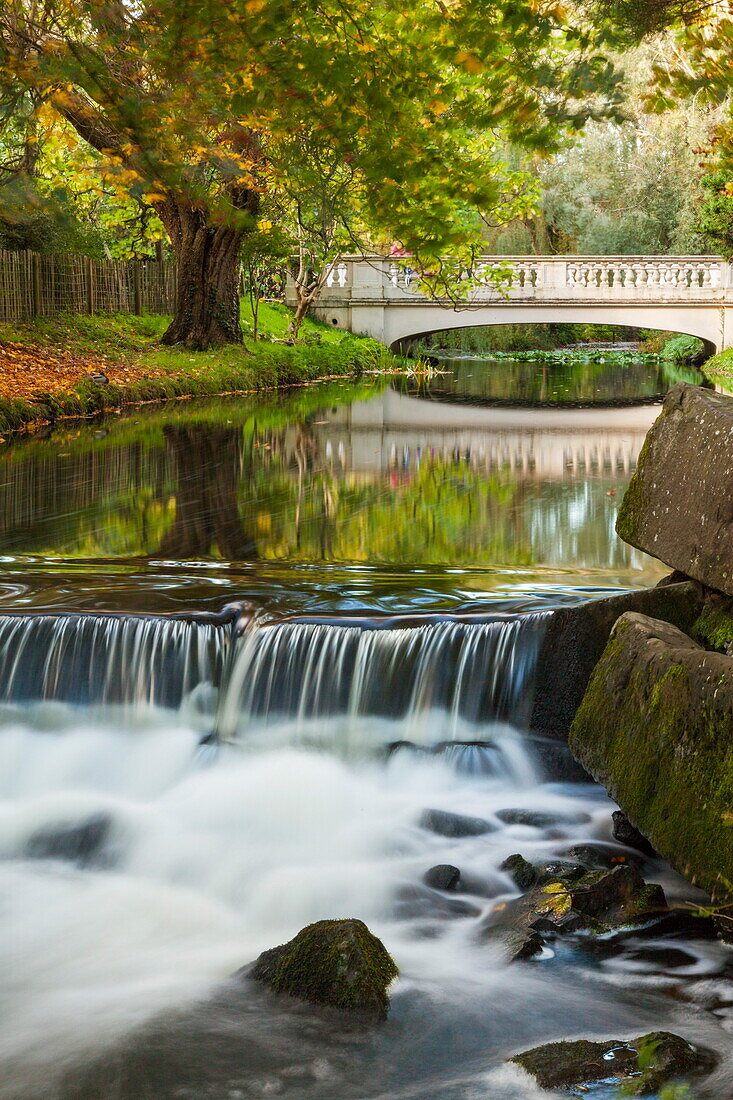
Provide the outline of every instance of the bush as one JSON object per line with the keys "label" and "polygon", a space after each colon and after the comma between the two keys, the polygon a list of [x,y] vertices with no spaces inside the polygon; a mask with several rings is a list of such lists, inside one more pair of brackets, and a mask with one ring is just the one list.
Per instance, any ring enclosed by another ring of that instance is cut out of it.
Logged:
{"label": "bush", "polygon": [[687,335],[680,335],[667,341],[661,350],[662,358],[679,362],[689,362],[700,359],[704,356],[705,349],[702,341],[695,337]]}

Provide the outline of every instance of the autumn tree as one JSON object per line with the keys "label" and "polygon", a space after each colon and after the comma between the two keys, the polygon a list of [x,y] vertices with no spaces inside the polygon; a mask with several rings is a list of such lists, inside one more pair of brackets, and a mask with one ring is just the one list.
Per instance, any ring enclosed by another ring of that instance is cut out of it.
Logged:
{"label": "autumn tree", "polygon": [[563,125],[577,125],[598,106],[597,94],[611,79],[592,32],[581,28],[555,0],[426,0],[407,6],[400,0],[312,0],[296,6],[283,0],[228,0],[227,4],[180,0],[6,0],[0,8],[0,95],[6,104],[26,99],[58,114],[104,159],[106,170],[125,186],[138,189],[165,227],[177,260],[178,286],[174,317],[163,341],[198,348],[241,340],[237,289],[241,240],[256,228],[266,178],[302,169],[309,143],[328,147],[333,160],[359,176],[364,214],[386,239],[398,240],[428,267],[443,253],[467,251],[479,239],[480,221],[501,203],[505,176],[492,161],[471,151],[467,131],[492,134],[531,150],[551,148]]}

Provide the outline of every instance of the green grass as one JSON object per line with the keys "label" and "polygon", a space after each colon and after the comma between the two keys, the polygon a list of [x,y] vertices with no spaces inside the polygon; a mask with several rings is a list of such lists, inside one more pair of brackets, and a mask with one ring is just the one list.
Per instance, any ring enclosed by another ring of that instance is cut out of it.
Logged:
{"label": "green grass", "polygon": [[0,340],[47,349],[57,349],[133,367],[138,377],[123,384],[112,383],[101,385],[82,377],[71,392],[38,392],[32,401],[0,397],[0,432],[18,429],[31,422],[52,421],[63,416],[83,416],[139,402],[281,388],[339,376],[357,377],[366,370],[390,370],[398,361],[378,342],[345,334],[317,322],[305,321],[298,346],[275,342],[284,338],[290,316],[284,306],[262,303],[260,322],[270,339],[253,342],[246,332],[252,320],[247,304],[243,306],[245,346],[233,345],[198,353],[181,347],[162,347],[158,342],[168,323],[166,316],[114,314],[90,316],[68,314],[24,324],[0,325]]}
{"label": "green grass", "polygon": [[733,347],[717,354],[705,362],[701,368],[704,374],[714,383],[720,386],[729,393],[733,393]]}

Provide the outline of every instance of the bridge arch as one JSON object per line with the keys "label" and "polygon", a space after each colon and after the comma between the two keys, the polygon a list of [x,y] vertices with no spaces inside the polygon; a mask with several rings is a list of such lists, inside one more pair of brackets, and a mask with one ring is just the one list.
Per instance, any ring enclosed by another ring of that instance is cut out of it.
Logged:
{"label": "bridge arch", "polygon": [[[648,330],[652,329],[693,336],[702,340],[707,357],[721,350],[722,336],[719,317],[707,316],[700,311],[693,315],[682,314],[678,309],[666,311],[655,310],[645,311],[640,315],[635,311],[627,309],[621,317],[615,309],[605,307],[593,310],[569,307],[565,310],[552,310],[552,316],[539,315],[537,308],[508,315],[505,309],[500,318],[483,319],[484,311],[440,311],[440,324],[417,331],[408,331],[389,342],[390,350],[399,351],[401,346],[412,341],[426,338],[438,331],[460,331],[467,328],[496,327],[507,325],[531,325],[547,323],[591,324]],[[413,314],[412,318],[395,318],[385,340],[392,336],[398,326],[408,330],[414,328],[417,319]]]}

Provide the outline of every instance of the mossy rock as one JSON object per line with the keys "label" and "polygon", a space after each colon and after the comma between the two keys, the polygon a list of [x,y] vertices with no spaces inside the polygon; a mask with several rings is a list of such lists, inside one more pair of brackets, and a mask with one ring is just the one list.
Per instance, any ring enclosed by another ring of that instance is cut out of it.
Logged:
{"label": "mossy rock", "polygon": [[535,693],[530,723],[533,731],[565,738],[596,665],[620,616],[627,612],[637,612],[672,624],[687,632],[704,609],[700,588],[693,581],[631,592],[618,596],[588,601],[578,606],[559,608],[548,617],[537,658]]}
{"label": "mossy rock", "polygon": [[321,920],[304,928],[289,942],[262,953],[246,976],[262,982],[275,992],[319,1004],[363,1013],[375,1019],[385,1019],[389,1009],[388,987],[398,974],[397,966],[380,940],[358,919]]}
{"label": "mossy rock", "polygon": [[548,1043],[517,1055],[510,1060],[530,1074],[542,1089],[565,1089],[602,1080],[622,1080],[632,1094],[642,1095],[655,1092],[664,1085],[673,1081],[710,1073],[718,1063],[717,1055],[705,1048],[695,1046],[681,1037],[669,1032],[655,1032],[627,1041],[615,1039],[599,1042],[580,1040]]}
{"label": "mossy rock", "polygon": [[569,743],[574,755],[619,804],[626,815],[661,855],[684,875],[723,903],[733,900],[733,662],[733,658],[705,650],[674,626],[636,614],[622,615],[595,670],[571,729]]}
{"label": "mossy rock", "polygon": [[716,603],[705,607],[693,625],[691,632],[693,638],[705,647],[722,652],[730,653],[733,642],[733,600],[720,600]]}
{"label": "mossy rock", "polygon": [[479,937],[486,942],[498,942],[503,946],[510,961],[531,958],[542,951],[545,939],[578,932],[603,933],[620,928],[645,923],[668,912],[664,891],[658,885],[646,883],[637,867],[624,865],[598,871],[580,867],[571,874],[568,866],[561,868],[562,878],[550,879],[541,866],[536,869],[519,856],[509,858],[510,868],[519,866],[521,871],[536,870],[542,877],[521,897],[499,902],[479,926]]}

